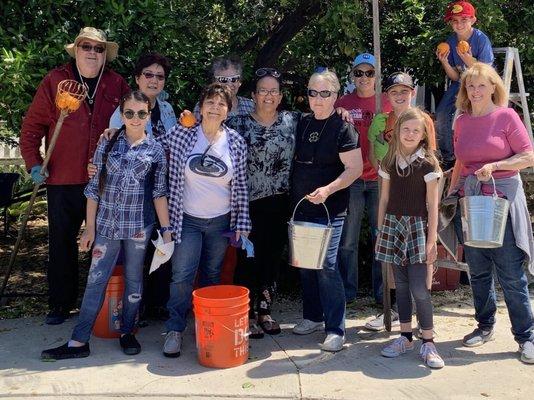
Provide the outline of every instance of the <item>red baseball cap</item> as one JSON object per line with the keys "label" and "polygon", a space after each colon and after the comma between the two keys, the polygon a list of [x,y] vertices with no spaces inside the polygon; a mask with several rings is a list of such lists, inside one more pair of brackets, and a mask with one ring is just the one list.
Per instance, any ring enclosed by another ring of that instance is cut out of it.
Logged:
{"label": "red baseball cap", "polygon": [[466,1],[457,1],[450,3],[447,7],[444,19],[446,23],[451,20],[453,16],[468,17],[476,17],[476,11],[473,5]]}

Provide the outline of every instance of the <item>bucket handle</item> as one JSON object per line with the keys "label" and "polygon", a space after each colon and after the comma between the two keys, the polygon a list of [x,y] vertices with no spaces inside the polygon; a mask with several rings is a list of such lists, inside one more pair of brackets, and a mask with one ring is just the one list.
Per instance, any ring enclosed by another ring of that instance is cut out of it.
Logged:
{"label": "bucket handle", "polygon": [[[498,198],[498,194],[497,194],[495,181],[493,175],[490,176],[492,182],[493,188],[493,192],[492,196],[494,200]],[[480,181],[477,182],[476,191],[477,193],[482,194],[482,182]]]}
{"label": "bucket handle", "polygon": [[[290,222],[293,222],[294,220],[296,211],[298,207],[302,201],[307,200],[306,197],[303,197],[296,205],[293,212]],[[326,211],[328,223],[327,226],[330,227],[331,225],[329,213],[327,208],[325,204],[323,203],[321,203]]]}

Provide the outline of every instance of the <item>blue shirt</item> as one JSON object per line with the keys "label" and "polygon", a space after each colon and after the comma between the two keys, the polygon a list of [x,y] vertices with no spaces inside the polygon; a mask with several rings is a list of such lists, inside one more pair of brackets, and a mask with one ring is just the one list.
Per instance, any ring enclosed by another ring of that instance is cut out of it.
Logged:
{"label": "blue shirt", "polygon": [[145,227],[154,222],[153,205],[147,201],[146,191],[150,190],[152,199],[167,196],[166,176],[167,168],[167,162],[162,146],[152,138],[148,137],[135,146],[129,145],[124,130],[120,130],[114,146],[109,150],[106,165],[106,177],[103,191],[100,195],[98,187],[103,164],[103,156],[107,149],[109,141],[103,139],[96,149],[93,162],[97,168],[97,172],[89,182],[85,189],[85,196],[98,202],[98,207],[96,221],[96,230],[99,235],[115,240],[132,238]]}
{"label": "blue shirt", "polygon": [[[494,56],[491,43],[488,37],[481,31],[475,28],[474,28],[471,36],[468,40],[471,50],[471,54],[477,61],[492,65],[494,61]],[[458,54],[456,48],[459,42],[456,34],[453,34],[446,39],[450,47],[450,52],[448,57],[448,61],[450,65],[461,73],[467,68],[465,64]]]}

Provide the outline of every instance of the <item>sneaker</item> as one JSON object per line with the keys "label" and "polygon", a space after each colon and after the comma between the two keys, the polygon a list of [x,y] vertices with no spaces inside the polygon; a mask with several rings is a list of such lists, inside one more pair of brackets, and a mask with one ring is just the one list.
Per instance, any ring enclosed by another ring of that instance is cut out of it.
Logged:
{"label": "sneaker", "polygon": [[493,329],[485,330],[479,329],[481,328],[476,328],[473,332],[465,336],[464,337],[462,342],[463,346],[470,347],[475,347],[480,346],[489,341],[493,340],[493,336],[494,332]]}
{"label": "sneaker", "polygon": [[[369,321],[365,324],[365,328],[372,331],[380,331],[385,329],[384,321],[384,317],[383,313],[381,313],[375,318]],[[398,313],[393,310],[391,310],[391,327],[398,327],[400,326],[399,317]]]}
{"label": "sneaker", "polygon": [[409,341],[405,336],[400,336],[394,340],[388,345],[382,349],[381,353],[383,357],[393,358],[405,353],[406,351],[410,351],[414,349],[414,343]]}
{"label": "sneaker", "polygon": [[422,344],[420,351],[420,354],[423,360],[428,367],[436,369],[444,368],[444,361],[439,355],[435,346],[434,342],[427,342]]}
{"label": "sneaker", "polygon": [[182,343],[182,333],[177,331],[169,331],[166,335],[164,344],[163,348],[163,352],[164,356],[168,357],[173,358],[180,356],[181,349]]}
{"label": "sneaker", "polygon": [[52,325],[57,325],[61,324],[67,320],[69,316],[69,312],[60,307],[55,307],[48,313],[45,320],[45,324]]}
{"label": "sneaker", "polygon": [[41,360],[58,360],[76,358],[84,358],[90,355],[89,343],[79,347],[69,347],[68,342],[63,345],[58,347],[49,349],[42,351],[41,356]]}
{"label": "sneaker", "polygon": [[301,335],[305,335],[310,334],[316,331],[323,329],[323,322],[316,322],[306,319],[304,319],[296,325],[293,329],[293,333],[296,334]]}
{"label": "sneaker", "polygon": [[528,364],[534,364],[534,344],[532,341],[528,341],[523,343],[519,346],[519,350],[521,353],[521,361]]}
{"label": "sneaker", "polygon": [[121,347],[125,355],[135,355],[141,352],[141,346],[140,344],[135,337],[135,335],[131,333],[129,333],[121,336],[119,340]]}
{"label": "sneaker", "polygon": [[332,333],[328,334],[321,346],[322,350],[330,352],[337,352],[343,349],[343,346],[345,342],[345,340],[344,336],[336,334]]}

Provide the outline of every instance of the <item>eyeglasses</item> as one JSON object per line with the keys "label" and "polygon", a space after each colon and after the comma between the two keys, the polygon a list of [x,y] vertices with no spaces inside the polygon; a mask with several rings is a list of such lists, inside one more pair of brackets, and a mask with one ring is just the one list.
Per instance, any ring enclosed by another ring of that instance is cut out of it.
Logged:
{"label": "eyeglasses", "polygon": [[161,74],[156,74],[149,72],[142,72],[142,75],[144,75],[146,79],[151,79],[155,77],[156,77],[158,81],[162,81],[165,80],[165,75]]}
{"label": "eyeglasses", "polygon": [[132,110],[127,110],[123,112],[124,117],[129,120],[134,118],[137,115],[138,118],[142,120],[146,119],[149,114],[150,114],[148,111],[142,110],[135,112]]}
{"label": "eyeglasses", "polygon": [[354,76],[359,78],[364,76],[364,75],[369,78],[371,78],[375,76],[375,71],[373,70],[369,70],[365,71],[357,69],[354,69],[352,72]]}
{"label": "eyeglasses", "polygon": [[241,77],[241,75],[236,75],[232,76],[227,76],[229,77],[223,76],[214,76],[214,80],[217,82],[224,84],[233,83],[240,81]]}
{"label": "eyeglasses", "polygon": [[205,167],[209,167],[213,165],[214,163],[209,157],[208,152],[212,146],[211,142],[206,148],[202,155],[201,154],[200,162],[201,166]]}
{"label": "eyeglasses", "polygon": [[271,76],[275,78],[279,78],[281,75],[281,73],[277,70],[273,68],[259,68],[255,73],[256,77],[260,78],[266,76]]}
{"label": "eyeglasses", "polygon": [[86,52],[90,52],[94,50],[97,53],[102,53],[107,49],[103,46],[99,45],[92,46],[91,44],[86,43],[76,46],[79,47],[84,51]]}
{"label": "eyeglasses", "polygon": [[263,96],[267,96],[269,94],[273,96],[276,96],[280,94],[280,90],[276,88],[274,88],[269,90],[264,88],[261,88],[256,90],[256,93]]}
{"label": "eyeglasses", "polygon": [[316,97],[319,95],[323,98],[327,98],[331,96],[333,93],[333,92],[329,90],[325,90],[319,91],[312,89],[308,89],[307,91],[307,95],[310,97]]}

